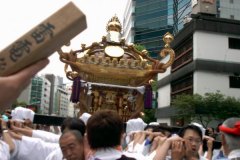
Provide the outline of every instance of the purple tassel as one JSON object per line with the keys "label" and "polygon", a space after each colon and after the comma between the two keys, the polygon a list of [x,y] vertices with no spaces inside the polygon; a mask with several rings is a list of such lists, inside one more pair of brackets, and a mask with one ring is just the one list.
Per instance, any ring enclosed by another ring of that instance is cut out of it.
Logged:
{"label": "purple tassel", "polygon": [[80,93],[81,85],[81,78],[79,77],[75,77],[73,81],[72,92],[70,100],[71,102],[75,103],[79,102]]}
{"label": "purple tassel", "polygon": [[153,92],[152,94],[152,89],[151,85],[147,85],[145,86],[144,101],[144,108],[147,109],[152,109],[152,104],[153,94],[152,96]]}

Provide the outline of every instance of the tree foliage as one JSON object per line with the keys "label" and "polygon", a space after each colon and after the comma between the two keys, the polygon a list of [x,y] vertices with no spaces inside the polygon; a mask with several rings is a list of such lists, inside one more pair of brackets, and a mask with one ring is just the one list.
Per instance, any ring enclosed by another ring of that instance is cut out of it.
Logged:
{"label": "tree foliage", "polygon": [[156,122],[155,113],[155,109],[144,109],[144,114],[145,114],[143,118],[143,121],[148,124],[151,122]]}
{"label": "tree foliage", "polygon": [[176,108],[177,112],[177,113],[176,117],[181,118],[187,118],[200,121],[205,128],[212,120],[218,120],[222,121],[230,117],[235,117],[240,115],[240,100],[233,97],[226,96],[220,93],[221,92],[217,92],[215,93],[207,93],[203,96],[198,94],[191,95],[187,95],[183,94],[178,96],[173,100],[172,105]]}

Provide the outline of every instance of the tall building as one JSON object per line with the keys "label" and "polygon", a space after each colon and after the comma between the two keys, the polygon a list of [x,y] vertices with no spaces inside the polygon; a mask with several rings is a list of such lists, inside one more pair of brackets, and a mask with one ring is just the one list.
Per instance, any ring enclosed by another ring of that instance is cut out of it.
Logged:
{"label": "tall building", "polygon": [[50,94],[50,90],[51,84],[46,78],[42,77],[39,77],[37,76],[32,79],[31,88],[30,103],[28,104],[33,105],[38,105],[39,107],[38,113],[45,114],[49,114],[49,110]]}
{"label": "tall building", "polygon": [[230,19],[240,20],[240,1],[238,0],[218,0],[217,3],[217,5],[218,17]]}
{"label": "tall building", "polygon": [[135,1],[133,0],[128,0],[125,10],[124,14],[123,23],[123,36],[125,39],[127,43],[133,43],[134,41],[134,21],[135,15],[134,17],[135,13]]}
{"label": "tall building", "polygon": [[64,89],[58,87],[57,90],[55,99],[56,103],[55,102],[56,106],[56,110],[55,113],[60,116],[67,117],[68,115],[68,104],[69,106],[68,92]]}
{"label": "tall building", "polygon": [[31,81],[31,82],[26,88],[20,95],[18,98],[19,103],[20,102],[24,102],[29,105],[36,106],[37,106],[36,112],[43,114],[49,114],[50,93],[50,91],[51,84],[46,78],[38,76],[35,76]]}
{"label": "tall building", "polygon": [[69,101],[68,106],[68,116],[71,117],[76,117],[77,113],[76,112],[76,108],[73,106],[75,106],[74,103],[70,102],[70,99],[72,91],[72,84],[68,84],[67,86],[66,84],[66,91],[68,94],[68,103]]}
{"label": "tall building", "polygon": [[41,77],[43,80],[43,86],[42,90],[43,88],[42,94],[41,103],[40,107],[42,115],[43,114],[49,114],[50,100],[51,85],[50,81],[45,78],[46,77]]}
{"label": "tall building", "polygon": [[58,110],[59,106],[58,108],[58,104],[56,98],[56,93],[58,88],[63,88],[64,84],[63,86],[63,78],[58,76],[56,76],[53,74],[46,74],[44,75],[46,79],[48,79],[51,83],[50,101],[49,113],[50,115],[53,114],[57,114]]}
{"label": "tall building", "polygon": [[[152,57],[157,58],[159,52],[163,46],[162,38],[165,33],[169,32],[175,35],[181,30],[186,22],[186,17],[191,17],[192,7],[192,3],[198,3],[201,1],[193,0],[150,0],[146,1],[142,0],[129,0],[126,6],[124,14],[123,25],[123,34],[126,40],[126,42],[130,43],[140,44],[146,47]],[[231,19],[240,20],[240,0],[216,0],[217,17]]]}
{"label": "tall building", "polygon": [[212,16],[200,15],[196,15],[175,37],[174,43],[172,45],[176,55],[173,65],[164,73],[158,75],[158,94],[158,99],[159,107],[156,113],[159,122],[175,125],[174,118],[172,118],[176,113],[173,107],[171,107],[171,101],[175,96],[183,93],[190,94],[198,94],[203,95],[208,92],[213,93],[220,91],[222,94],[233,97],[240,98],[240,29],[240,21],[228,19],[218,18]]}
{"label": "tall building", "polygon": [[18,98],[19,103],[20,102],[24,102],[30,106],[37,106],[37,112],[41,114],[47,114],[49,115],[54,114],[64,116],[68,116],[69,95],[65,86],[65,84],[63,84],[63,78],[52,74],[44,74],[46,75],[39,76],[35,76],[32,80],[30,84],[21,94]]}
{"label": "tall building", "polygon": [[183,22],[184,16],[190,13],[191,11],[188,7],[192,5],[190,0],[184,0],[180,1],[174,0],[151,0],[147,1],[141,0],[130,0],[127,5],[124,13],[123,28],[124,29],[123,34],[127,42],[133,42],[136,44],[140,44],[146,47],[149,52],[151,57],[158,58],[158,54],[163,46],[163,40],[162,42],[163,35],[167,32],[173,33],[177,33],[183,26]]}
{"label": "tall building", "polygon": [[31,91],[32,83],[30,83],[21,93],[17,99],[18,102],[25,102],[26,104],[30,104],[31,95]]}

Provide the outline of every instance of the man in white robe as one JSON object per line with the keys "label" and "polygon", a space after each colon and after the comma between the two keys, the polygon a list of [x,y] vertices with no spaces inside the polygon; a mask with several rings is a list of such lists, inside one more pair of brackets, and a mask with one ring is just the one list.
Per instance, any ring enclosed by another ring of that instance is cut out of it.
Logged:
{"label": "man in white robe", "polygon": [[10,152],[8,144],[7,145],[4,141],[0,140],[0,156],[1,160],[9,160],[10,158]]}
{"label": "man in white robe", "polygon": [[[76,118],[68,118],[66,119],[65,119],[62,126],[61,127],[61,132],[63,133],[67,130],[78,130],[83,136],[85,133],[85,129],[86,127],[84,121],[80,119]],[[46,160],[58,160],[60,157],[62,160],[63,155],[60,148],[57,148],[57,149],[51,152],[45,159]]]}
{"label": "man in white robe", "polygon": [[44,160],[50,153],[60,147],[58,143],[49,143],[42,140],[38,138],[34,138],[25,136],[15,135],[15,133],[11,133],[14,138],[16,138],[14,141],[15,147],[13,152],[11,155],[11,159],[18,160]]}
{"label": "man in white robe", "polygon": [[47,131],[40,130],[36,130],[28,128],[22,128],[12,125],[11,128],[13,131],[24,135],[27,136],[35,138],[39,138],[46,142],[57,143],[58,143],[60,137],[61,136]]}

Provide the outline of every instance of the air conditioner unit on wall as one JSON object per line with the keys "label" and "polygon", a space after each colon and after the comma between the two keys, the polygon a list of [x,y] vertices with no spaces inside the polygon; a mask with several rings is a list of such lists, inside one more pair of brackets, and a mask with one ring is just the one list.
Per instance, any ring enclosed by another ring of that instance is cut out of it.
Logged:
{"label": "air conditioner unit on wall", "polygon": [[198,13],[209,14],[216,15],[216,0],[192,0],[192,14],[200,14]]}

